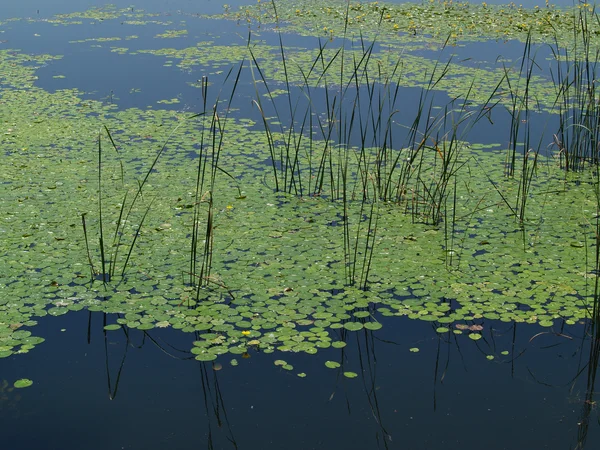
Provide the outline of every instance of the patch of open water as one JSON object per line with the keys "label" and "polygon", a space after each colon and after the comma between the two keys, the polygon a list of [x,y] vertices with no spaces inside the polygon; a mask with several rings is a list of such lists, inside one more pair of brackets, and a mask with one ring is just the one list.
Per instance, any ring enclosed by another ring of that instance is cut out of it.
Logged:
{"label": "patch of open water", "polygon": [[[406,319],[382,319],[385,327],[376,334],[366,331],[347,333],[345,349],[328,349],[315,355],[249,353],[249,358],[231,355],[216,360],[223,368],[194,360],[188,350],[194,335],[173,330],[136,330],[103,332],[103,314],[82,311],[39,321],[47,341],[33,352],[2,360],[2,376],[8,381],[29,375],[35,381],[32,387],[20,390],[3,389],[1,410],[4,444],[11,449],[155,449],[174,448],[263,449],[382,448],[415,449],[484,447],[495,450],[516,448],[571,449],[584,434],[591,449],[600,437],[596,404],[586,404],[587,376],[590,341],[583,326],[554,331],[531,325],[481,321],[483,338],[477,342],[462,335],[440,335],[427,323]],[[289,372],[273,364],[280,357],[295,367]],[[328,360],[342,362],[340,369],[329,369],[323,364]],[[355,371],[359,377],[350,380],[342,375],[343,371]]]}

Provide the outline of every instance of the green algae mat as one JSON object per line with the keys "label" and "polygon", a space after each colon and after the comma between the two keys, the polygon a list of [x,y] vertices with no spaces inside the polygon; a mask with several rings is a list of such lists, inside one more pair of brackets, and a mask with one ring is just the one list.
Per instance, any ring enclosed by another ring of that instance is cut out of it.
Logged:
{"label": "green algae mat", "polygon": [[[590,18],[586,36],[596,36],[595,10],[589,4],[577,9],[500,7],[447,2],[399,5],[376,2],[280,2],[263,2],[214,17],[166,17],[133,8],[106,7],[39,20],[12,19],[0,22],[0,32],[20,26],[68,27],[72,37],[96,23],[123,25],[119,35],[102,35],[104,28],[94,28],[96,36],[70,39],[65,46],[129,58],[148,58],[188,78],[183,88],[204,99],[190,111],[184,95],[166,97],[144,107],[120,107],[119,99],[101,100],[71,85],[61,70],[61,56],[0,46],[0,237],[0,358],[27,352],[45,340],[36,330],[37,318],[85,309],[109,314],[105,330],[175,328],[197,336],[191,351],[200,362],[261,351],[282,354],[275,364],[291,371],[284,352],[317,353],[319,349],[344,346],[349,333],[378,332],[380,315],[431,321],[439,333],[463,334],[477,341],[484,320],[536,323],[549,328],[592,317],[597,270],[598,176],[593,155],[576,171],[565,170],[565,148],[550,125],[545,134],[527,124],[541,118],[551,124],[562,114],[556,98],[565,92],[538,63],[523,71],[523,50],[510,60],[470,62],[443,53],[494,39],[512,40],[527,49],[552,46],[557,64],[567,64],[578,51],[560,30],[570,30],[578,17]],[[242,39],[199,34],[197,21],[219,21],[237,27]],[[39,73],[52,66],[61,89],[46,90]],[[479,125],[497,120],[508,125],[490,137],[477,132]],[[139,36],[145,27],[152,27],[151,38]],[[581,97],[569,106],[573,112],[584,102]],[[405,96],[415,102],[390,101]],[[290,117],[280,112],[289,103]],[[24,378],[18,388],[32,384]]]}

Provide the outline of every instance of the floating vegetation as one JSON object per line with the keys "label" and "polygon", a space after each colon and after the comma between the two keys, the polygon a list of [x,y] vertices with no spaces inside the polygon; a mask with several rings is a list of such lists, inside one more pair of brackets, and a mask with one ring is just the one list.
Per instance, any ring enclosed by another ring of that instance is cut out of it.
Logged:
{"label": "floating vegetation", "polygon": [[[155,56],[193,76],[189,82],[201,98],[197,112],[158,108],[187,101],[184,96],[164,96],[146,108],[122,108],[117,101],[100,101],[74,87],[50,92],[40,87],[39,70],[62,59],[57,55],[33,55],[10,49],[0,50],[1,115],[0,138],[4,160],[0,170],[1,254],[0,358],[29,351],[45,339],[34,336],[36,318],[84,309],[110,314],[104,330],[171,328],[195,335],[192,353],[198,361],[214,361],[225,353],[248,358],[255,352],[314,352],[345,347],[348,337],[378,332],[382,316],[402,316],[430,322],[439,335],[481,340],[481,319],[538,324],[548,328],[589,318],[597,311],[598,182],[594,120],[596,96],[580,68],[593,68],[593,45],[565,54],[562,27],[572,26],[575,13],[595,15],[595,10],[528,9],[431,2],[418,5],[306,1],[299,6],[285,1],[260,4],[219,17],[272,25],[277,44],[249,39],[230,45],[195,38],[191,30],[164,29],[155,40],[185,36],[192,44],[184,48],[106,48],[132,58]],[[433,59],[418,53],[435,40],[442,54],[459,42],[493,37],[521,39],[526,48],[517,62],[475,67],[454,60]],[[105,8],[54,17],[49,23],[74,25],[83,20],[172,27],[141,10]],[[555,78],[536,70],[535,42],[553,36]],[[495,142],[478,142],[477,126],[493,126],[497,114],[510,127]],[[283,31],[316,37],[314,50],[285,46]],[[557,129],[536,137],[530,124],[540,112],[557,120]],[[137,37],[130,34],[122,37],[96,37],[70,42],[95,44]],[[580,32],[595,36],[595,23]],[[570,143],[580,143],[581,152],[570,151]],[[274,365],[294,370],[284,359]],[[326,361],[327,368],[339,368],[341,363]],[[573,131],[584,123],[588,134]],[[416,93],[414,105],[403,100]]]}
{"label": "floating vegetation", "polygon": [[23,378],[16,381],[15,380],[14,387],[17,388],[24,388],[29,387],[34,384],[32,380]]}
{"label": "floating vegetation", "polygon": [[159,38],[177,38],[185,36],[189,33],[188,32],[187,30],[167,30],[166,32],[158,34],[154,37]]}
{"label": "floating vegetation", "polygon": [[[331,39],[343,37],[348,32],[354,35],[360,34],[367,39],[381,38],[386,42],[391,41],[411,43],[417,45],[449,39],[456,44],[460,43],[493,39],[516,39],[525,42],[530,35],[535,41],[547,43],[558,39],[561,46],[566,47],[573,43],[570,37],[574,25],[578,26],[577,20],[580,12],[595,13],[595,5],[581,2],[574,8],[559,8],[546,1],[546,7],[525,8],[514,3],[499,5],[442,0],[430,0],[397,4],[379,1],[365,2],[349,2],[342,0],[332,0],[325,4],[317,0],[304,0],[300,2],[289,0],[280,0],[275,2],[265,1],[242,7],[237,11],[226,10],[221,17],[251,24],[258,23],[262,26],[273,25],[286,32],[312,36],[316,35]],[[589,30],[593,36],[599,24],[588,21]]]}

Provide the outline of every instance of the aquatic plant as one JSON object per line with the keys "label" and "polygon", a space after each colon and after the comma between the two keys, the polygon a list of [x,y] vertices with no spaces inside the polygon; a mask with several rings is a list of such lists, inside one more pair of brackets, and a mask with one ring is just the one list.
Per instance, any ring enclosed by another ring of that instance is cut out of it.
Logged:
{"label": "aquatic plant", "polygon": [[551,48],[557,66],[552,71],[553,81],[556,87],[556,105],[560,123],[553,142],[559,153],[560,160],[566,170],[580,171],[588,164],[596,165],[598,161],[598,152],[600,148],[600,118],[598,114],[598,94],[595,81],[599,63],[600,51],[591,37],[593,33],[592,27],[598,24],[598,17],[595,4],[591,9],[580,9],[571,31],[571,47],[561,48],[556,40]]}
{"label": "aquatic plant", "polygon": [[[129,191],[126,190],[121,201],[118,216],[115,223],[112,243],[110,247],[113,253],[109,252],[104,236],[105,220],[103,213],[104,200],[103,193],[106,189],[103,183],[103,175],[106,169],[103,162],[102,133],[98,134],[97,192],[98,218],[98,247],[100,255],[100,274],[96,273],[91,255],[85,218],[85,212],[81,215],[87,255],[94,277],[99,276],[103,283],[109,282],[116,274],[116,270],[119,260],[119,250],[123,245],[127,253],[121,265],[119,274],[121,278],[124,276],[141,231],[145,220],[152,207],[153,200],[148,201],[141,210],[141,214],[133,230],[124,230],[124,225],[131,223],[133,215],[137,212],[138,201],[142,201],[144,189],[160,158],[166,150],[172,135],[179,129],[177,125],[155,155],[143,177],[137,183],[132,200],[128,200]],[[116,154],[120,169],[119,180],[122,187],[124,186],[124,173],[123,162],[121,161],[118,148],[108,128],[104,125],[104,129]],[[188,119],[194,119],[204,113],[191,115]],[[127,235],[128,243],[123,243]]]}

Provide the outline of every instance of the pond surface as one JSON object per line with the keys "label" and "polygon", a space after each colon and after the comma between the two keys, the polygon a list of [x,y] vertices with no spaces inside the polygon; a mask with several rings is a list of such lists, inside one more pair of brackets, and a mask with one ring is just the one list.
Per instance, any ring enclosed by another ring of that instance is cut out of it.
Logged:
{"label": "pond surface", "polygon": [[[307,356],[285,355],[287,361],[307,372],[305,379],[272,365],[276,357],[254,352],[234,367],[224,358],[222,370],[214,371],[209,364],[194,361],[188,351],[192,339],[179,332],[136,332],[103,334],[103,316],[81,312],[41,321],[47,341],[36,351],[3,362],[3,377],[10,381],[25,375],[35,378],[33,387],[14,391],[4,386],[2,392],[2,419],[5,444],[17,449],[36,448],[190,448],[194,447],[266,449],[288,447],[293,449],[334,448],[429,448],[475,446],[483,442],[491,449],[525,448],[567,449],[586,439],[586,447],[595,448],[599,438],[596,407],[586,402],[589,349],[582,327],[571,329],[572,334],[557,336],[531,324],[520,327],[486,321],[483,341],[440,340],[430,325],[407,319],[387,322],[379,335],[358,334],[349,338],[347,348]],[[322,364],[327,360],[343,361],[342,369],[329,369]],[[360,377],[348,380],[340,372],[347,369],[355,369]],[[489,362],[487,354],[497,354],[497,358]]]}
{"label": "pond surface", "polygon": [[[588,153],[571,161],[581,169],[572,173],[565,169],[566,143],[577,139],[572,130],[594,125],[559,87],[584,85],[580,77],[570,84],[572,54],[569,44],[544,35],[550,13],[555,27],[566,20],[558,7],[532,2],[505,7],[429,2],[407,6],[402,2],[353,2],[280,2],[276,18],[269,2],[149,0],[140,5],[121,2],[23,0],[0,5],[0,216],[0,424],[6,449],[91,449],[462,449],[596,449],[600,443],[600,421],[595,384],[600,350],[597,305],[598,174]],[[491,39],[486,21],[503,31]],[[593,80],[595,61],[585,62]],[[580,125],[563,125],[577,115]]]}

